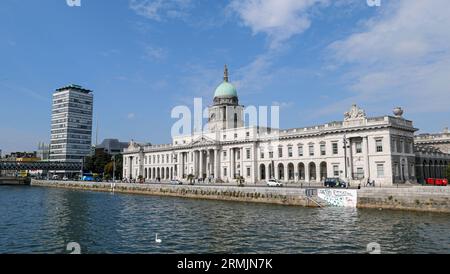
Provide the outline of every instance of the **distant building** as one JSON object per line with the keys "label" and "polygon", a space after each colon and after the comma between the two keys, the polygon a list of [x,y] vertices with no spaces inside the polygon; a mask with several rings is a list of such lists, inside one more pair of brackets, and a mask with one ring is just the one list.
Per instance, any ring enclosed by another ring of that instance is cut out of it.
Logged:
{"label": "distant building", "polygon": [[425,146],[431,146],[439,150],[444,153],[450,154],[450,133],[449,128],[446,128],[442,131],[444,132],[431,134],[428,133],[422,134],[415,136],[415,144]]}
{"label": "distant building", "polygon": [[51,139],[50,152],[50,161],[74,161],[78,162],[91,153],[93,104],[93,94],[91,90],[85,89],[77,85],[70,85],[56,90],[53,95]]}
{"label": "distant building", "polygon": [[97,150],[101,149],[105,152],[111,155],[116,155],[121,154],[124,150],[126,148],[130,145],[129,144],[128,142],[121,142],[117,139],[105,139],[101,144],[96,147]]}
{"label": "distant building", "polygon": [[[13,152],[9,154],[5,155],[4,159],[8,161],[25,161],[25,159],[27,159],[40,160],[37,156],[37,152],[35,151],[33,152]],[[31,160],[27,160],[29,161]]]}

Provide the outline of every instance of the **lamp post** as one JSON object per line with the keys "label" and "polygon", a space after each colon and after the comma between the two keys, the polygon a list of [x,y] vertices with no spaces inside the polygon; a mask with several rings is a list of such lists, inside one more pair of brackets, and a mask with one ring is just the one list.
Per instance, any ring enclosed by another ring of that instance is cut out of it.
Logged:
{"label": "lamp post", "polygon": [[347,139],[345,133],[343,138],[344,148],[343,146],[344,150],[344,175],[346,179],[348,179],[347,164]]}
{"label": "lamp post", "polygon": [[115,184],[115,179],[116,165],[116,161],[115,156],[112,156],[113,164],[113,181]]}

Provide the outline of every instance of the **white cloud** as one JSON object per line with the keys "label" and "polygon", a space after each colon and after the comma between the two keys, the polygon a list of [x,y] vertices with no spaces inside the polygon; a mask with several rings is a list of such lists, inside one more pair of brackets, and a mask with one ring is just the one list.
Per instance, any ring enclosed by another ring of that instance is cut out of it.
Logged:
{"label": "white cloud", "polygon": [[251,28],[254,34],[261,33],[267,34],[270,40],[270,44],[271,48],[276,48],[284,41],[295,35],[303,32],[310,27],[311,21],[308,12],[311,8],[318,4],[326,4],[329,0],[233,0],[229,6],[231,9],[239,15],[244,25]]}
{"label": "white cloud", "polygon": [[380,14],[365,23],[362,30],[332,44],[330,48],[335,64],[348,65],[347,82],[351,90],[355,92],[354,101],[389,104],[389,108],[396,104],[401,104],[413,112],[448,111],[448,104],[450,98],[450,36],[448,29],[450,22],[450,7],[447,0],[438,0],[418,1],[401,0],[394,2],[383,2]]}
{"label": "white cloud", "polygon": [[187,15],[191,4],[191,0],[130,0],[130,8],[138,14],[146,17],[153,20],[161,21],[167,18],[182,18]]}

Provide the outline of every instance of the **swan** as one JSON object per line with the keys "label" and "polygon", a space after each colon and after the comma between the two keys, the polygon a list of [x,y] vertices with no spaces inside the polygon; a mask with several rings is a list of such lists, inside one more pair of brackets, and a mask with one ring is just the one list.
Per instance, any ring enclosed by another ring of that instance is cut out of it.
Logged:
{"label": "swan", "polygon": [[156,234],[155,239],[156,244],[157,243],[161,243],[163,241],[160,239],[158,239],[158,234]]}

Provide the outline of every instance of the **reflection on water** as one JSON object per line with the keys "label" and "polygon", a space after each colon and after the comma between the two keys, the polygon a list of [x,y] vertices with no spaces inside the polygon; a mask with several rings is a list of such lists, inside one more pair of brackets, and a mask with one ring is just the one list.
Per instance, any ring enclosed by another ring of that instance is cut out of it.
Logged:
{"label": "reflection on water", "polygon": [[[308,208],[271,205],[183,199],[176,198],[75,191],[59,189],[24,187],[0,187],[0,253],[64,253],[68,242],[76,242],[81,245],[82,253],[364,253],[369,242],[376,242],[381,245],[382,253],[450,253],[450,216],[446,214],[420,213],[396,211],[363,210],[335,208],[312,209]],[[160,245],[155,243],[156,232],[163,241]]]}

